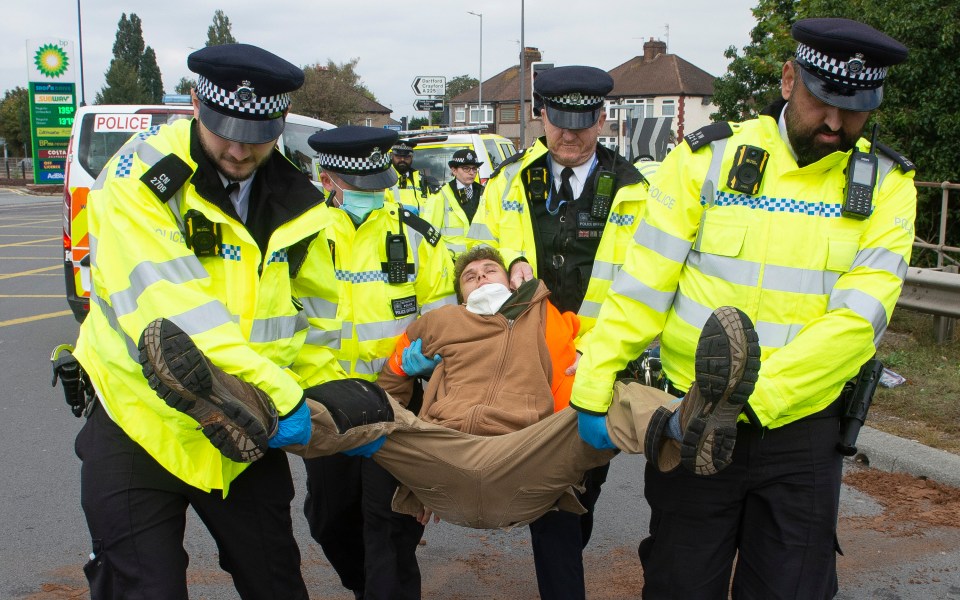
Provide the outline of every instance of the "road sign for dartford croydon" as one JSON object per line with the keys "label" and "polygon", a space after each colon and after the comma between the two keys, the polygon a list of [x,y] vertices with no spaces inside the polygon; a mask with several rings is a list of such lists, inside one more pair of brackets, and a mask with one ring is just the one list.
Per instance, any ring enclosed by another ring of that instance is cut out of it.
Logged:
{"label": "road sign for dartford croydon", "polygon": [[420,111],[439,111],[443,110],[443,99],[417,99],[414,103],[415,110]]}
{"label": "road sign for dartford croydon", "polygon": [[418,76],[413,80],[412,87],[415,94],[425,96],[443,96],[445,93],[445,85],[446,79],[442,76]]}

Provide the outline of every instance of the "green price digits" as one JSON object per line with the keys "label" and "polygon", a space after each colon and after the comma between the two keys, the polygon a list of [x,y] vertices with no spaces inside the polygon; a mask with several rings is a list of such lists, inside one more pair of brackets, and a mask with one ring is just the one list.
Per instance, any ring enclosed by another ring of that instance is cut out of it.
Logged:
{"label": "green price digits", "polygon": [[75,111],[75,107],[71,106],[59,106],[58,111],[60,115],[73,115]]}
{"label": "green price digits", "polygon": [[60,125],[65,126],[72,126],[74,119],[73,117],[62,117],[57,119]]}

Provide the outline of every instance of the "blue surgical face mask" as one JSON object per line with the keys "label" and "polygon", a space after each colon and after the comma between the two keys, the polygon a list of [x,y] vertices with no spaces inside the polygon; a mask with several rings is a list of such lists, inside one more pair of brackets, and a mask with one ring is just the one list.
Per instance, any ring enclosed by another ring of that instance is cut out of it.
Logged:
{"label": "blue surgical face mask", "polygon": [[334,187],[336,187],[342,200],[340,208],[347,212],[355,223],[359,224],[363,222],[372,211],[383,207],[385,196],[385,190],[374,191],[344,190],[333,180]]}

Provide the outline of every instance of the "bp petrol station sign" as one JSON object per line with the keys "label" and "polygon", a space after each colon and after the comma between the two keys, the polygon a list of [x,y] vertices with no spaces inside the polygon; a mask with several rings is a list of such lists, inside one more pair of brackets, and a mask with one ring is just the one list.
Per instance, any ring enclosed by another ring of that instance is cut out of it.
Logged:
{"label": "bp petrol station sign", "polygon": [[76,87],[73,68],[75,60],[72,41],[53,39],[27,40],[28,83],[34,174],[34,183],[44,183],[48,184],[63,183],[69,138],[76,110]]}

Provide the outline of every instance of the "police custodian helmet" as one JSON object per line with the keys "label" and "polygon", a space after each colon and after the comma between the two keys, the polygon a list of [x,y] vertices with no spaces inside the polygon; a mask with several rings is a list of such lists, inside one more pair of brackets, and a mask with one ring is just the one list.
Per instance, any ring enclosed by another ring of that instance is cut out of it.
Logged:
{"label": "police custodian helmet", "polygon": [[791,36],[799,42],[796,53],[796,59],[804,85],[813,95],[827,104],[846,110],[862,112],[874,110],[880,105],[883,95],[883,83],[889,67],[903,62],[907,58],[908,50],[903,44],[870,26],[860,22],[841,18],[811,18],[798,21],[792,26]]}
{"label": "police custodian helmet", "polygon": [[246,44],[227,44],[207,47],[189,54],[187,64],[189,69],[198,75],[195,91],[199,102],[199,120],[208,129],[223,139],[244,143],[259,144],[277,140],[284,129],[284,114],[290,103],[290,94],[304,83],[304,71],[287,61],[261,48]]}
{"label": "police custodian helmet", "polygon": [[389,151],[398,138],[396,131],[380,128],[349,125],[315,133],[308,138],[308,145],[318,153],[317,162],[322,169],[334,172],[346,183],[360,190],[373,191],[389,188],[397,183],[397,173],[392,167]]}

